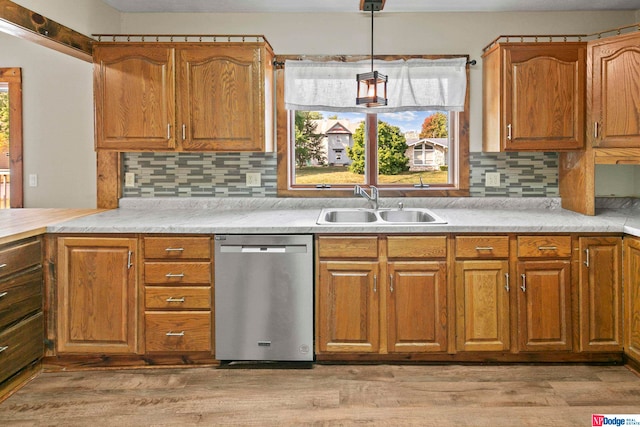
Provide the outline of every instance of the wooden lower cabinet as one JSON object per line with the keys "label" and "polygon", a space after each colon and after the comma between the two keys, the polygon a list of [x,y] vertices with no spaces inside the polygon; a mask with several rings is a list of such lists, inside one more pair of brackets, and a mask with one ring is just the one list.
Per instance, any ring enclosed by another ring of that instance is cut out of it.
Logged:
{"label": "wooden lower cabinet", "polygon": [[388,335],[387,346],[389,352],[411,353],[420,352],[447,352],[447,294],[447,287],[446,262],[442,261],[414,261],[396,262],[388,262],[389,278],[387,304],[387,325]]}
{"label": "wooden lower cabinet", "polygon": [[57,349],[59,353],[82,353],[129,354],[137,352],[137,285],[135,256],[137,252],[138,240],[134,238],[94,237],[58,237],[57,340]]}
{"label": "wooden lower cabinet", "polygon": [[379,263],[367,261],[320,261],[319,266],[317,344],[319,352],[336,352],[375,353],[379,351],[379,286]]}
{"label": "wooden lower cabinet", "polygon": [[640,364],[640,238],[629,238],[624,238],[624,295],[625,299],[624,310],[624,353],[629,358]]}
{"label": "wooden lower cabinet", "polygon": [[456,348],[460,351],[508,351],[510,346],[510,308],[509,261],[505,260],[465,260],[456,262]]}
{"label": "wooden lower cabinet", "polygon": [[580,237],[579,242],[580,255],[579,266],[580,270],[579,279],[579,307],[580,351],[604,351],[611,352],[622,351],[623,346],[622,299],[622,237]]}
{"label": "wooden lower cabinet", "polygon": [[569,260],[546,260],[544,261],[520,261],[517,265],[517,278],[519,279],[517,295],[518,307],[518,325],[519,351],[567,351],[572,349],[571,332],[571,285],[570,274],[571,264]]}
{"label": "wooden lower cabinet", "polygon": [[316,350],[320,355],[331,353],[371,354],[447,352],[447,238],[443,236],[365,236],[320,236],[318,240],[318,276],[316,306],[317,331]]}

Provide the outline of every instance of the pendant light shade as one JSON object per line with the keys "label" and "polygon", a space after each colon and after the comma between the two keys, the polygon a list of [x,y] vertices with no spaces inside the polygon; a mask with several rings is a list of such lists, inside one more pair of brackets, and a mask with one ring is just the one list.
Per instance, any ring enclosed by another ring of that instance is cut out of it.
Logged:
{"label": "pendant light shade", "polygon": [[374,44],[373,40],[374,28],[374,11],[379,10],[383,7],[385,1],[377,0],[361,0],[361,10],[371,11],[371,72],[357,74],[357,92],[356,105],[362,105],[370,107],[386,106],[388,102],[387,95],[387,76],[373,69],[373,64]]}

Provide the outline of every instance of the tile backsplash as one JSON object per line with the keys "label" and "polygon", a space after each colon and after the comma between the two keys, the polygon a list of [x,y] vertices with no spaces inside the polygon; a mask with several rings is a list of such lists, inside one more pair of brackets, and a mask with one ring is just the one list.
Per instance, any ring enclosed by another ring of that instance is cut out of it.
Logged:
{"label": "tile backsplash", "polygon": [[[134,172],[136,177],[135,187],[124,187],[124,197],[277,197],[276,169],[277,159],[274,153],[124,153],[124,172]],[[558,154],[552,153],[470,153],[470,194],[474,197],[558,197]],[[484,187],[484,172],[501,172],[501,187]],[[261,176],[261,187],[246,187],[246,172],[259,172]]]}

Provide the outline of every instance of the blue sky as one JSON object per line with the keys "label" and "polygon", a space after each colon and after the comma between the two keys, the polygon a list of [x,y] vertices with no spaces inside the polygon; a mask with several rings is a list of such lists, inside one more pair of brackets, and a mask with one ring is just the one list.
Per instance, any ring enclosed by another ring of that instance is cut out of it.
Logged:
{"label": "blue sky", "polygon": [[[408,111],[410,112],[386,113],[382,113],[378,115],[380,120],[384,121],[394,126],[398,126],[403,133],[409,131],[415,131],[420,132],[424,119],[434,113],[430,111]],[[352,113],[344,112],[338,113],[322,112],[324,119],[337,114],[338,118],[343,118],[348,119],[353,122],[357,122],[363,120],[365,115],[361,113]]]}

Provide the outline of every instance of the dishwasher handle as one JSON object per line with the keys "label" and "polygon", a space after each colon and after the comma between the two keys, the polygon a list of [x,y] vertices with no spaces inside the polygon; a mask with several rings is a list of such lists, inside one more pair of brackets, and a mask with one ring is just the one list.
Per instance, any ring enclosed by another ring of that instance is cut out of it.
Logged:
{"label": "dishwasher handle", "polygon": [[220,245],[220,252],[225,253],[245,253],[258,254],[291,253],[306,253],[308,249],[306,245]]}

